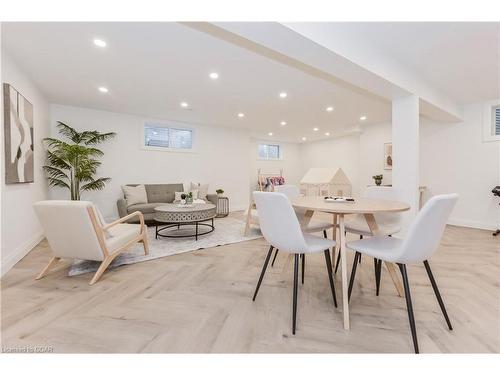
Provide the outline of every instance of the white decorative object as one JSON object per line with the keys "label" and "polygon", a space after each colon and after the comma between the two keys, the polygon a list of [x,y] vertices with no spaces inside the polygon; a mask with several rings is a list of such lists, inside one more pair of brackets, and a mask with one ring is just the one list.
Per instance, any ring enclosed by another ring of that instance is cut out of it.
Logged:
{"label": "white decorative object", "polygon": [[339,196],[350,196],[352,191],[352,186],[349,179],[341,168],[335,170],[331,168],[310,168],[301,181],[301,193],[307,196],[313,195],[322,196],[328,196],[332,195]]}

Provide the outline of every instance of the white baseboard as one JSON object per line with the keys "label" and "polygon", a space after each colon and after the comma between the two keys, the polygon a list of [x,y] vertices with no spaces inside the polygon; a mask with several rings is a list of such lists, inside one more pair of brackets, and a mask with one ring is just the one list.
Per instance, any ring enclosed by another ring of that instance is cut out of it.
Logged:
{"label": "white baseboard", "polygon": [[448,222],[449,225],[452,225],[466,227],[478,229],[490,230],[492,231],[498,229],[498,227],[489,223],[479,222],[466,220],[456,219],[450,219]]}
{"label": "white baseboard", "polygon": [[43,232],[39,232],[19,246],[10,254],[6,257],[2,259],[0,274],[1,277],[6,273],[18,262],[25,256],[39,243],[45,238]]}

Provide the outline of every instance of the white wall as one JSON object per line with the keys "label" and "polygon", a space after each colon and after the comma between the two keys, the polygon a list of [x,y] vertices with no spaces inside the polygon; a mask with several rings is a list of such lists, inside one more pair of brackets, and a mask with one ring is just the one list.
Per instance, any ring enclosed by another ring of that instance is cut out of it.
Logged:
{"label": "white wall", "polygon": [[373,185],[374,183],[372,176],[379,174],[383,174],[383,184],[392,184],[392,170],[384,170],[384,143],[390,143],[392,140],[392,133],[391,124],[377,124],[373,125],[365,126],[363,131],[360,135],[359,140],[359,158],[360,162],[359,167],[359,179],[361,192],[368,185]]}
{"label": "white wall", "polygon": [[[82,199],[94,201],[99,207],[106,218],[118,217],[116,202],[122,195],[120,186],[130,183],[184,183],[187,189],[190,182],[210,183],[209,192],[221,187],[230,198],[230,206],[232,210],[243,209],[248,205],[248,195],[250,160],[247,150],[250,146],[250,137],[248,131],[218,127],[198,126],[117,113],[82,108],[57,105],[51,105],[51,118],[52,134],[56,135],[56,121],[62,121],[79,130],[98,130],[102,132],[114,131],[118,136],[113,140],[99,146],[105,154],[101,160],[103,164],[98,171],[99,177],[111,177],[112,179],[102,191],[83,193]],[[147,120],[194,128],[195,152],[151,151],[142,148],[142,128]],[[55,199],[68,199],[68,191],[60,189],[51,189],[51,197]]]}
{"label": "white wall", "polygon": [[[32,208],[32,204],[37,201],[47,199],[47,184],[41,167],[46,159],[42,144],[42,139],[50,134],[49,117],[49,104],[42,94],[33,84],[23,71],[2,50],[2,83],[9,83],[14,87],[33,104],[34,112],[34,183],[5,185],[5,178],[3,158],[3,148],[2,153],[1,173],[2,201],[1,214],[2,218],[1,255],[1,275],[6,272],[35,246],[43,237],[41,228]],[[2,132],[4,128],[2,119]]]}
{"label": "white wall", "polygon": [[[452,214],[449,223],[491,230],[500,227],[500,214],[499,199],[491,195],[491,189],[500,183],[500,142],[482,142],[482,103],[464,106],[464,122],[452,124],[436,123],[424,118],[420,118],[420,184],[427,187],[424,196],[424,202],[434,195],[455,192],[461,196]],[[392,182],[391,171],[383,171],[383,144],[392,140],[391,124],[367,125],[359,136],[334,139],[301,145],[300,152],[302,171],[318,166],[342,167],[353,181],[355,194],[362,193],[367,185],[374,184],[371,176],[382,172],[384,176],[383,184]]]}
{"label": "white wall", "polygon": [[420,133],[421,142],[420,157],[420,166],[421,184],[429,187],[425,197],[442,193],[455,192],[460,194],[459,200],[452,214],[450,223],[466,226],[488,229],[500,227],[498,199],[493,197],[491,189],[500,183],[500,142],[482,142],[482,104],[472,104],[464,108],[464,121],[457,124],[449,124],[435,123],[428,120],[422,119]]}

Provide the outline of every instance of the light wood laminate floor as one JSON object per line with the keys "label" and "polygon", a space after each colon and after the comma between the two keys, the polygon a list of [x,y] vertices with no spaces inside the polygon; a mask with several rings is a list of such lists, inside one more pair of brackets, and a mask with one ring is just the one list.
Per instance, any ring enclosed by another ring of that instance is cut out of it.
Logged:
{"label": "light wood laminate floor", "polygon": [[[62,264],[41,281],[35,281],[34,277],[50,258],[48,246],[45,240],[1,279],[1,322],[2,344],[4,348],[24,346],[51,346],[55,352],[398,352],[413,352],[404,299],[398,297],[387,271],[383,270],[380,297],[375,297],[373,260],[365,256],[358,271],[351,301],[351,331],[343,330],[341,307],[333,308],[323,253],[307,256],[305,285],[299,285],[298,330],[294,337],[291,333],[292,257],[283,254],[278,255],[274,268],[269,268],[255,303],[251,299],[268,247],[263,239],[192,252],[108,270],[97,284],[89,286],[90,274],[67,277],[67,264]],[[431,264],[455,330],[448,331],[422,265],[408,267],[421,352],[500,352],[500,238],[495,238],[487,231],[448,226],[440,248]],[[336,280],[337,296],[341,295],[338,275]],[[352,267],[352,252],[348,264]]]}

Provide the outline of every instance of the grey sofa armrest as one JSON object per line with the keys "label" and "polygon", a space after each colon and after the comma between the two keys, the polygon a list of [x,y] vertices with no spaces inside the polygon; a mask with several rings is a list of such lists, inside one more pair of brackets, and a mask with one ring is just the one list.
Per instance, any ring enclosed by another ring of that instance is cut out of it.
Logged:
{"label": "grey sofa armrest", "polygon": [[120,218],[128,215],[127,204],[126,200],[122,198],[122,199],[117,200],[117,205],[119,216]]}
{"label": "grey sofa armrest", "polygon": [[217,194],[207,194],[206,198],[208,202],[210,202],[215,205],[217,206],[218,197]]}

